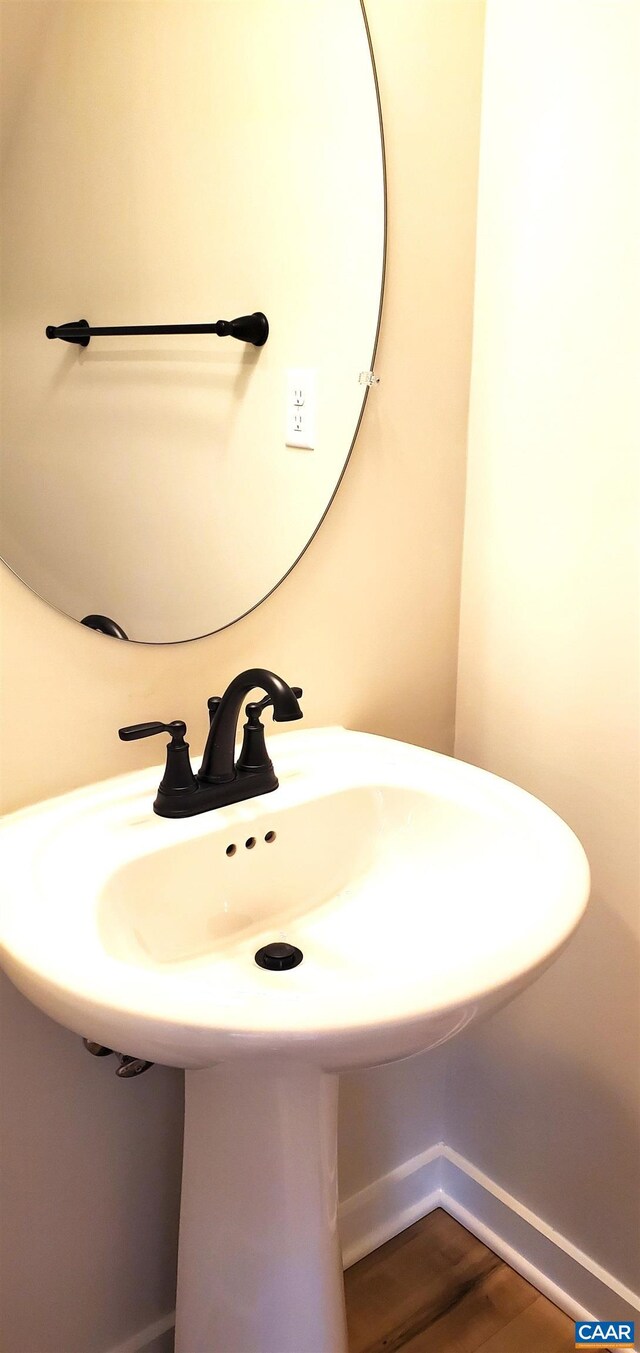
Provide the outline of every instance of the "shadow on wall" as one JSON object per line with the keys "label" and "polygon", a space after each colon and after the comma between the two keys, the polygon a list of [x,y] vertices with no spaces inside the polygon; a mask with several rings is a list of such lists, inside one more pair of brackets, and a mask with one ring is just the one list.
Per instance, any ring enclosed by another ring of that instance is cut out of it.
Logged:
{"label": "shadow on wall", "polygon": [[339,1193],[342,1201],[386,1175],[393,1168],[423,1152],[443,1138],[445,1073],[448,1044],[428,1052],[378,1067],[352,1072],[340,1078],[340,1121],[349,1131],[339,1130]]}
{"label": "shadow on wall", "polygon": [[92,1059],[80,1039],[41,1015],[0,973],[0,1003],[3,1040],[1,1076],[3,1088],[0,1129],[3,1161],[0,1205],[3,1251],[0,1256],[2,1326],[7,1348],[63,1353],[82,1348],[89,1353],[120,1342],[135,1329],[154,1322],[174,1306],[183,1111],[182,1073],[160,1066],[135,1080],[122,1082],[115,1075],[115,1059]]}
{"label": "shadow on wall", "polygon": [[[565,953],[541,979],[506,1008],[452,1044],[446,1141],[621,1281],[637,1291],[640,1286],[640,1234],[637,1199],[640,1195],[640,1144],[638,1138],[638,1052],[640,1041],[640,1013],[637,1002],[639,960],[637,939],[616,913],[595,898],[578,932]],[[628,1094],[623,1101],[609,1067],[619,1070],[621,1058],[628,1067]],[[630,1015],[621,1032],[620,993],[627,993]],[[596,1034],[585,1032],[594,1028],[594,1006],[597,1012]]]}

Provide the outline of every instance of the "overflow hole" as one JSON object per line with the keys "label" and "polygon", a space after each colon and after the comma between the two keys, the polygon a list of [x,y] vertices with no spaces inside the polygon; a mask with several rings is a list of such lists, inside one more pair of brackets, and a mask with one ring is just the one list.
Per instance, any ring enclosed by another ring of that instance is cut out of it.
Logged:
{"label": "overflow hole", "polygon": [[265,835],[264,840],[268,843],[272,843],[276,838],[276,832],[270,829]]}
{"label": "overflow hole", "polygon": [[226,855],[229,857],[233,856],[236,852],[237,848],[235,844],[229,844],[226,849]]}
{"label": "overflow hole", "polygon": [[250,837],[246,840],[245,845],[246,849],[252,849],[256,844],[256,837]]}

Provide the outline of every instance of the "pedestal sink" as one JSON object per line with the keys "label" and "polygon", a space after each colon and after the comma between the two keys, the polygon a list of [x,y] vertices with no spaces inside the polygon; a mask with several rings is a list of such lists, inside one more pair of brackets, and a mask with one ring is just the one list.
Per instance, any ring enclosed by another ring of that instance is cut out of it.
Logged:
{"label": "pedestal sink", "polygon": [[[335,728],[283,734],[269,742],[281,787],[269,795],[185,820],[158,819],[150,810],[161,769],[125,775],[13,814],[2,827],[4,885],[0,929],[4,967],[19,989],[47,1014],[77,1033],[137,1057],[186,1068],[186,1113],[176,1332],[176,1353],[343,1353],[347,1346],[337,1221],[336,1122],[338,1071],[410,1056],[443,1042],[532,982],[565,945],[585,909],[589,886],[588,862],[574,834],[552,811],[520,789],[470,765],[406,744]],[[265,970],[254,961],[258,950],[275,942],[297,947],[304,959],[289,970]]]}

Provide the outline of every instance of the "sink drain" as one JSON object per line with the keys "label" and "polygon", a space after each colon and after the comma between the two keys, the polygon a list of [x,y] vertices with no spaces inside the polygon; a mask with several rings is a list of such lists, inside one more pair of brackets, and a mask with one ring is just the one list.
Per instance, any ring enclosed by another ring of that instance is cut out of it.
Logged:
{"label": "sink drain", "polygon": [[256,952],[255,957],[256,964],[268,970],[279,971],[290,969],[299,965],[303,959],[303,953],[299,948],[283,942],[273,942],[263,947]]}

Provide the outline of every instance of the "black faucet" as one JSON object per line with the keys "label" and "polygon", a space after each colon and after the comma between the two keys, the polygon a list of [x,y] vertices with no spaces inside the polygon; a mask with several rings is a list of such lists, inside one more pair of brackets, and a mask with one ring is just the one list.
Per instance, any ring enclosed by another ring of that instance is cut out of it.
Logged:
{"label": "black faucet", "polygon": [[[188,744],[185,740],[186,726],[182,721],[147,723],[121,728],[118,733],[122,740],[132,740],[162,732],[170,733],[165,771],[153,807],[158,815],[170,817],[186,817],[275,790],[278,786],[278,780],[266,749],[260,715],[263,709],[272,704],[274,721],[290,721],[304,717],[298,702],[302,689],[288,686],[282,678],[265,669],[255,668],[242,672],[232,680],[222,697],[211,697],[209,701],[210,727],[200,770],[195,776],[190,766]],[[242,752],[235,763],[235,744],[238,719],[244,698],[257,686],[266,692],[266,699],[247,705]]]}

